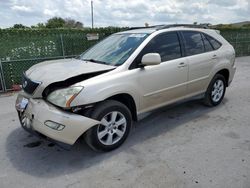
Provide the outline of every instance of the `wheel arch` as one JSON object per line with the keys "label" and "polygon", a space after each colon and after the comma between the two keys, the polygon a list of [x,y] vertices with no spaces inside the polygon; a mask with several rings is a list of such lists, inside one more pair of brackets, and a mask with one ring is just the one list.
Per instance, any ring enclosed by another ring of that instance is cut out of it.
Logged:
{"label": "wheel arch", "polygon": [[120,102],[126,106],[127,106],[131,113],[132,117],[133,120],[136,121],[138,120],[137,113],[137,109],[136,104],[134,99],[130,94],[124,93],[119,93],[121,94],[117,94],[107,98],[104,100],[115,100],[119,102]]}
{"label": "wheel arch", "polygon": [[224,68],[225,69],[222,69],[218,71],[217,71],[215,75],[218,74],[222,75],[222,77],[223,75],[226,81],[226,87],[228,87],[229,83],[229,79],[230,73],[228,69]]}

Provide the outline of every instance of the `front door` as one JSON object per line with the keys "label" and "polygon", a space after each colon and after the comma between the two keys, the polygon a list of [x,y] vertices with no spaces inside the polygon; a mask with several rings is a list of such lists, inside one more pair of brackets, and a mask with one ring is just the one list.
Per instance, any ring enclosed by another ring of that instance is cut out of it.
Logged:
{"label": "front door", "polygon": [[188,70],[188,66],[186,58],[182,57],[181,49],[177,32],[165,32],[167,33],[160,34],[153,38],[142,51],[138,57],[141,59],[142,56],[148,53],[159,53],[163,62],[160,65],[148,66],[136,70],[138,85],[141,93],[140,106],[139,112],[144,112],[167,104],[175,101],[181,98],[186,95],[187,90]]}

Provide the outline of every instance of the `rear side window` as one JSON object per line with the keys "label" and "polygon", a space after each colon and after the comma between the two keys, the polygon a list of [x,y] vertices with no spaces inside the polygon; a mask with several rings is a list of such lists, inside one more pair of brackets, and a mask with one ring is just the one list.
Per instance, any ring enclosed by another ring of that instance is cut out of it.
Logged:
{"label": "rear side window", "polygon": [[167,32],[169,33],[164,33],[159,35],[152,39],[142,51],[141,55],[140,56],[140,61],[142,57],[142,56],[148,53],[159,53],[161,57],[162,61],[162,62],[179,58],[182,56],[181,53],[181,49],[178,36],[176,32]]}
{"label": "rear side window", "polygon": [[206,37],[202,34],[202,38],[204,43],[205,51],[208,52],[215,50],[213,48],[213,47]]}
{"label": "rear side window", "polygon": [[212,37],[208,35],[205,35],[205,36],[212,46],[213,46],[214,50],[216,50],[220,48],[221,47],[221,43],[220,43],[215,39]]}
{"label": "rear side window", "polygon": [[183,31],[182,33],[184,38],[185,50],[187,56],[195,55],[197,54],[204,53],[205,51],[205,50],[201,34],[199,32],[187,31]]}

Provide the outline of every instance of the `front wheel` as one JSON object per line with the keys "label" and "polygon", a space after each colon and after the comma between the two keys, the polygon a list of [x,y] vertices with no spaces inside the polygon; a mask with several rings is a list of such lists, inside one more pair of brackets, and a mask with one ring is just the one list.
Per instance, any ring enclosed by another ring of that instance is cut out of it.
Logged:
{"label": "front wheel", "polygon": [[221,74],[216,74],[210,83],[206,92],[205,95],[204,101],[205,105],[210,106],[216,106],[220,104],[224,97],[226,89],[226,82],[224,76],[220,75]]}
{"label": "front wheel", "polygon": [[97,105],[94,109],[90,116],[92,118],[100,121],[100,124],[93,127],[85,133],[85,140],[88,145],[95,150],[104,151],[110,151],[120,146],[124,142],[128,135],[131,127],[132,122],[132,118],[131,113],[127,107],[123,104],[117,101],[107,100]]}

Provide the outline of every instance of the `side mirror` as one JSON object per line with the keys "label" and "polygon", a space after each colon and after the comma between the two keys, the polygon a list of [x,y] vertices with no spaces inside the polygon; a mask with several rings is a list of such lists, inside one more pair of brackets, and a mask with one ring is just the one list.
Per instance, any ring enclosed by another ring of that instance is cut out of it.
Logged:
{"label": "side mirror", "polygon": [[157,65],[161,63],[161,58],[160,54],[156,53],[147,53],[149,54],[145,54],[142,58],[141,63],[142,66]]}

